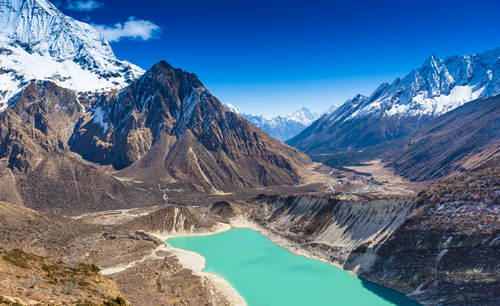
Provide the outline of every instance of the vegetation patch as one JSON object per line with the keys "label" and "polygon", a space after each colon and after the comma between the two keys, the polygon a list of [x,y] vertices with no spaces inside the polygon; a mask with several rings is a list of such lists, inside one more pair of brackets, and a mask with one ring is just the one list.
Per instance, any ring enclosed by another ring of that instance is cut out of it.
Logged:
{"label": "vegetation patch", "polygon": [[11,251],[2,256],[3,259],[7,262],[14,265],[25,269],[29,268],[28,262],[30,261],[34,261],[43,260],[43,257],[38,256],[33,254],[29,254],[24,252],[23,251],[18,249],[15,249]]}

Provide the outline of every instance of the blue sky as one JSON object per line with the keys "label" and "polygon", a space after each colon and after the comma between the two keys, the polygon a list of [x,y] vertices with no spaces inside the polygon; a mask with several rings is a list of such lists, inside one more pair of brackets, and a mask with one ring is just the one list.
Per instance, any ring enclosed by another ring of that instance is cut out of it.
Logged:
{"label": "blue sky", "polygon": [[401,77],[420,65],[432,54],[442,58],[451,55],[473,54],[500,47],[500,1],[487,0],[465,1],[460,0],[382,1],[364,0],[336,1],[310,0],[306,1],[256,0],[211,1],[191,0],[134,1],[128,0],[59,0],[56,4],[64,13],[82,21],[93,24],[108,36],[116,56],[146,69],[163,59],[174,66],[196,74],[209,90],[220,100],[234,105],[251,114],[284,115],[304,106],[318,112],[324,111],[333,103],[339,105],[359,93],[368,95],[383,82],[392,82],[395,77]]}

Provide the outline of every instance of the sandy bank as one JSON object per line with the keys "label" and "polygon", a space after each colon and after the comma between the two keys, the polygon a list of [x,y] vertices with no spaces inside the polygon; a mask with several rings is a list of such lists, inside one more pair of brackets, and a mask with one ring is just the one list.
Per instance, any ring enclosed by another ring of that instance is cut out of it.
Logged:
{"label": "sandy bank", "polygon": [[[245,301],[227,281],[221,277],[215,274],[202,272],[206,264],[206,259],[201,255],[197,253],[177,248],[174,248],[165,242],[165,245],[170,253],[176,256],[183,265],[204,279],[205,284],[212,295],[222,295],[229,305],[241,306],[245,306],[247,305]],[[212,232],[198,233],[172,233],[168,234],[156,233],[147,233],[164,241],[170,238],[185,236],[202,236],[215,234],[229,230],[232,227],[228,224],[219,223],[219,228]]]}

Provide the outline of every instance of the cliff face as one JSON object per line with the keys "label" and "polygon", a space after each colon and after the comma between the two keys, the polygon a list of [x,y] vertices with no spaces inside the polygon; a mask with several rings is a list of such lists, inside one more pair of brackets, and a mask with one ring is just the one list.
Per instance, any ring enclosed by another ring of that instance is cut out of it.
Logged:
{"label": "cliff face", "polygon": [[308,197],[267,198],[263,201],[256,200],[250,205],[254,208],[250,218],[277,243],[297,253],[321,259],[373,282],[401,291],[424,305],[497,305],[500,301],[500,294],[497,289],[499,284],[499,245],[500,229],[497,221],[500,216],[500,210],[497,206],[500,202],[500,171],[496,168],[486,168],[430,184],[416,199],[406,201],[400,200],[382,200],[363,202],[354,202]]}
{"label": "cliff face", "polygon": [[375,246],[384,242],[406,219],[410,214],[415,205],[412,201],[398,200],[383,200],[367,202],[359,202],[310,197],[297,197],[292,196],[283,198],[270,198],[266,200],[265,209],[253,214],[253,219],[272,234],[286,239],[277,242],[300,252],[304,251],[308,254],[331,263],[346,270],[357,270],[370,264],[364,262],[364,258],[359,261],[348,261],[350,255],[353,250],[359,247],[366,249],[371,249]]}
{"label": "cliff face", "polygon": [[[377,247],[375,254],[376,259],[369,270],[361,272],[361,276],[369,280],[389,286],[403,292],[427,305],[498,305],[500,301],[500,294],[497,289],[499,284],[499,248],[500,227],[498,223],[500,215],[500,170],[496,168],[486,168],[433,183],[426,188],[418,199],[416,210],[387,241]],[[362,252],[358,249],[353,252]]]}

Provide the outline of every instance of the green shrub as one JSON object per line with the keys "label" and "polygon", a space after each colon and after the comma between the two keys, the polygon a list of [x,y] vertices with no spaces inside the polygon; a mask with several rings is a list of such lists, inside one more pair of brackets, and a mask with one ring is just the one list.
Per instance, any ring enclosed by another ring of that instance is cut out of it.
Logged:
{"label": "green shrub", "polygon": [[24,252],[23,251],[18,249],[15,249],[11,251],[2,256],[3,259],[7,262],[17,266],[25,269],[29,267],[27,263],[27,262],[31,260],[33,261],[42,259],[42,257],[37,256],[33,254],[29,254]]}
{"label": "green shrub", "polygon": [[96,273],[100,272],[100,268],[93,264],[89,264],[81,263],[78,265],[84,270],[82,271],[86,272],[90,271]]}
{"label": "green shrub", "polygon": [[127,304],[125,299],[121,297],[117,297],[114,299],[110,299],[110,300],[103,303],[102,306],[126,306]]}

